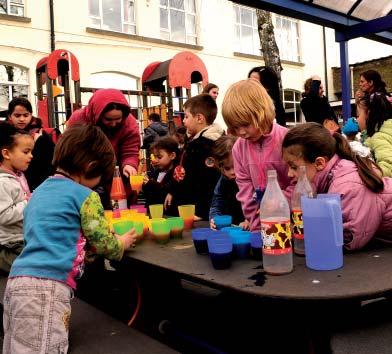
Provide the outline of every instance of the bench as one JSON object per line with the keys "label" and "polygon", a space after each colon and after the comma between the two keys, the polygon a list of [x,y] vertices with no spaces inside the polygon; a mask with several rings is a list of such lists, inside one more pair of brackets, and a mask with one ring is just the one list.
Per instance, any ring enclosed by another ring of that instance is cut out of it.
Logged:
{"label": "bench", "polygon": [[[69,354],[144,354],[170,354],[178,352],[142,333],[111,317],[105,313],[75,297],[71,302],[72,308],[69,337]],[[3,301],[4,294],[7,278],[0,278],[0,302]]]}

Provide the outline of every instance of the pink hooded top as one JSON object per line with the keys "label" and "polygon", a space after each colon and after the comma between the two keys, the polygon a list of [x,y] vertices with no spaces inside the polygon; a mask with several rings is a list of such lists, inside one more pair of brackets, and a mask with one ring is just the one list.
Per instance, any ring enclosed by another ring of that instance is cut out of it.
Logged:
{"label": "pink hooded top", "polygon": [[367,188],[360,178],[356,164],[348,160],[342,159],[335,155],[328,163],[325,169],[316,174],[314,181],[318,193],[336,193],[341,195],[341,202],[343,217],[343,223],[345,247],[350,250],[359,249],[363,247],[375,236],[379,239],[387,242],[392,243],[392,178],[383,177],[384,187],[383,192],[376,193]]}
{"label": "pink hooded top", "polygon": [[[140,137],[138,126],[135,117],[130,114],[121,122],[122,128],[110,134],[105,132],[112,145],[116,155],[117,161],[121,166],[121,171],[125,165],[129,165],[137,169],[139,161]],[[76,123],[85,123],[95,125],[97,124],[103,111],[108,104],[113,103],[120,104],[130,108],[129,104],[122,92],[116,89],[103,89],[96,91],[90,99],[88,105],[81,109],[74,112],[68,122],[69,126]]]}
{"label": "pink hooded top", "polygon": [[253,196],[257,187],[265,189],[267,182],[267,170],[276,169],[279,184],[287,198],[290,200],[294,186],[288,176],[288,167],[282,157],[281,144],[288,129],[274,123],[270,133],[262,136],[257,142],[253,142],[246,139],[240,138],[236,141],[232,151],[236,181],[240,191],[237,194],[237,198],[241,203],[245,218],[250,222],[252,231],[256,230],[260,230],[260,222],[259,215],[256,213],[259,208],[259,204],[254,200]]}

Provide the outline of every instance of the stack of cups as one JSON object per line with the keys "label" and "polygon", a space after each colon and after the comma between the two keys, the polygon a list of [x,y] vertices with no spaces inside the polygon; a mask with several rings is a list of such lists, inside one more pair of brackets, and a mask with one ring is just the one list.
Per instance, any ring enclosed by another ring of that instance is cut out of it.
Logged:
{"label": "stack of cups", "polygon": [[250,253],[250,248],[251,246],[250,241],[251,233],[248,231],[234,231],[236,232],[231,232],[230,236],[232,240],[233,244],[233,256],[239,259],[245,259],[249,257]]}
{"label": "stack of cups", "polygon": [[262,260],[262,247],[263,243],[262,241],[261,232],[259,231],[254,231],[256,232],[251,232],[250,239],[251,247],[251,251],[253,259],[258,260]]}
{"label": "stack of cups", "polygon": [[224,269],[230,268],[232,255],[233,245],[232,241],[230,237],[227,233],[220,231],[216,231],[210,233],[207,239],[209,253],[212,264],[214,268],[219,270]]}

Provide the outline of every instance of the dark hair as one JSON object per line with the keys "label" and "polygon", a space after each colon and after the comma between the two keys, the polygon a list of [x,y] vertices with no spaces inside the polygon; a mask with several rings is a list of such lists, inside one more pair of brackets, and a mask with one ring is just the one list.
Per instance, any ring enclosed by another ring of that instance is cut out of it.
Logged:
{"label": "dark hair", "polygon": [[176,157],[174,161],[176,164],[179,160],[180,150],[179,151],[178,143],[173,137],[169,136],[165,136],[165,137],[160,138],[153,143],[150,149],[150,151],[159,150],[163,150],[169,153],[173,153],[173,151],[176,155]]}
{"label": "dark hair", "polygon": [[378,170],[382,174],[380,168],[371,160],[360,156],[352,151],[346,139],[338,133],[331,134],[328,130],[318,123],[311,122],[298,125],[288,131],[282,143],[282,149],[288,149],[290,153],[295,156],[302,157],[306,162],[314,163],[317,157],[325,157],[330,160],[336,153],[340,158],[352,161],[356,164],[360,178],[369,189],[377,193],[382,191],[384,187],[383,179],[377,172]]}
{"label": "dark hair", "polygon": [[[386,84],[381,78],[381,76],[379,72],[375,70],[368,70],[361,73],[360,76],[363,76],[366,80],[367,81],[373,81],[373,85],[374,89],[373,92],[378,92],[382,93],[387,94],[386,88]],[[370,91],[369,94],[371,93]]]}
{"label": "dark hair", "polygon": [[12,125],[7,123],[8,122],[3,122],[1,123],[0,124],[0,161],[1,163],[4,159],[1,150],[5,149],[10,150],[16,145],[17,145],[17,141],[16,140],[19,135],[26,135],[30,136],[27,131],[20,129],[19,129]]}
{"label": "dark hair", "polygon": [[232,135],[224,135],[219,138],[215,141],[211,151],[211,155],[215,162],[217,167],[221,167],[222,162],[231,156],[232,150],[233,147],[237,139],[237,137]]}
{"label": "dark hair", "polygon": [[308,78],[304,83],[304,92],[301,93],[302,97],[307,97],[305,96],[309,95],[311,88],[313,79],[312,78]]}
{"label": "dark hair", "polygon": [[84,176],[86,178],[94,178],[102,176],[102,180],[107,180],[113,176],[115,161],[115,155],[111,143],[99,127],[90,125],[74,125],[66,129],[55,148],[54,155],[52,163],[55,169],[60,168],[65,172],[74,175]]}
{"label": "dark hair", "polygon": [[127,118],[130,113],[130,107],[117,103],[112,103],[114,102],[110,103],[103,109],[103,110],[101,114],[101,119],[104,115],[104,114],[110,111],[114,110],[118,110],[122,111],[123,118]]}
{"label": "dark hair", "polygon": [[193,97],[187,100],[184,104],[184,109],[188,109],[192,115],[201,114],[205,117],[207,124],[210,125],[214,122],[217,114],[217,108],[216,101],[208,94],[204,93]]}
{"label": "dark hair", "polygon": [[203,93],[209,94],[210,90],[215,88],[219,88],[218,89],[220,88],[215,84],[211,83],[208,83],[203,89],[202,93],[205,94]]}
{"label": "dark hair", "polygon": [[148,120],[150,120],[154,122],[160,122],[161,120],[161,118],[159,114],[154,112],[150,114],[149,113]]}
{"label": "dark hair", "polygon": [[176,127],[176,134],[186,134],[187,130],[185,126],[180,126]]}
{"label": "dark hair", "polygon": [[14,111],[17,105],[22,106],[28,111],[28,112],[32,114],[32,106],[29,100],[25,98],[20,96],[21,97],[16,97],[12,99],[9,103],[8,108],[8,115],[11,115]]}
{"label": "dark hair", "polygon": [[392,105],[387,98],[383,93],[376,92],[372,94],[366,94],[358,100],[359,105],[363,105],[367,109],[368,113],[366,120],[366,127],[367,135],[371,137],[379,130],[385,121],[392,118]]}

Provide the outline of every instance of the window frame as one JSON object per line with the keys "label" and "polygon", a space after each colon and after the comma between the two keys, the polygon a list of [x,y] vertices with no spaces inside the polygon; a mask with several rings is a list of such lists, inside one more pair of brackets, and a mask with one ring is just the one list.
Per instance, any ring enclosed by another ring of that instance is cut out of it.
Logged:
{"label": "window frame", "polygon": [[[286,124],[289,126],[294,126],[298,124],[300,124],[304,122],[303,116],[301,113],[300,105],[301,99],[301,93],[299,90],[288,88],[284,88],[283,91],[282,100],[284,108],[286,112]],[[293,104],[294,108],[294,121],[288,121],[287,116],[289,114],[287,111],[286,103],[288,103]],[[287,100],[286,97],[286,92],[292,92],[293,94],[293,100]],[[296,94],[298,94],[298,100],[296,100]]]}
{"label": "window frame", "polygon": [[[19,2],[12,0],[5,0],[6,2],[6,11],[4,14],[8,15],[21,17],[25,17],[26,6],[25,1],[26,0],[20,0],[21,2],[20,4]],[[23,10],[22,15],[11,13],[11,8],[12,6],[18,8],[22,8]],[[0,14],[2,14],[1,12]]]}
{"label": "window frame", "polygon": [[[233,4],[234,22],[234,35],[236,43],[236,49],[241,53],[261,56],[260,38],[259,37],[257,19],[256,13],[256,9],[249,7],[237,4]],[[242,39],[242,27],[252,28],[252,52],[245,50],[241,47]],[[252,25],[244,24],[241,21],[242,16],[241,15],[241,10],[250,10],[252,14]],[[237,22],[236,12],[236,8],[240,9],[239,10],[239,14],[240,22]],[[237,28],[239,28],[239,39],[237,36]],[[256,35],[256,43],[255,41],[255,37]]]}
{"label": "window frame", "polygon": [[[280,56],[281,60],[296,62],[301,62],[301,58],[300,35],[300,20],[281,15],[275,14],[274,17],[274,25],[275,37],[277,44],[279,48]],[[283,30],[283,26],[278,27],[278,18],[282,21],[288,21],[290,24],[290,41],[282,39]],[[286,47],[290,46],[290,53],[293,53],[293,49],[292,42],[296,42],[296,52],[289,57],[284,57],[284,53],[281,49],[283,46]],[[293,23],[296,29],[296,32],[293,36]]]}

